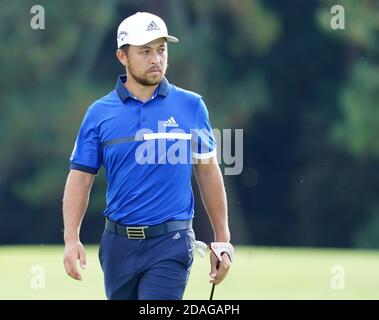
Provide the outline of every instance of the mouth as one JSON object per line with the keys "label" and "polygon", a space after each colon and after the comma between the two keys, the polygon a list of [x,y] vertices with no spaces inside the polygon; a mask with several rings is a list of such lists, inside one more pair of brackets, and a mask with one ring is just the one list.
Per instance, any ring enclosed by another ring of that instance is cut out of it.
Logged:
{"label": "mouth", "polygon": [[161,73],[161,70],[157,68],[151,68],[153,69],[149,69],[147,73]]}

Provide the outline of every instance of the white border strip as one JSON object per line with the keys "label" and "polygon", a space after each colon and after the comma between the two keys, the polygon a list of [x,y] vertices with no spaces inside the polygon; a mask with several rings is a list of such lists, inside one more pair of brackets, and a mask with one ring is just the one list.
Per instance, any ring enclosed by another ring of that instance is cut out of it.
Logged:
{"label": "white border strip", "polygon": [[182,133],[164,132],[160,132],[162,133],[148,133],[143,135],[144,140],[163,139],[174,139],[187,140],[191,140],[192,134]]}
{"label": "white border strip", "polygon": [[201,154],[194,152],[192,154],[193,158],[198,159],[208,159],[216,155],[217,153],[216,147],[215,149],[208,153],[199,153]]}

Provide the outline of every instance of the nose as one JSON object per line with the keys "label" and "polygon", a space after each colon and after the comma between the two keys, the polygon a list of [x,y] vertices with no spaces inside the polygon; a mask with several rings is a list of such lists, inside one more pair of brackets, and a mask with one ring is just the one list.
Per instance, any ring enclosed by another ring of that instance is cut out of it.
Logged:
{"label": "nose", "polygon": [[161,60],[161,58],[158,52],[157,51],[153,51],[151,57],[151,64],[160,64]]}

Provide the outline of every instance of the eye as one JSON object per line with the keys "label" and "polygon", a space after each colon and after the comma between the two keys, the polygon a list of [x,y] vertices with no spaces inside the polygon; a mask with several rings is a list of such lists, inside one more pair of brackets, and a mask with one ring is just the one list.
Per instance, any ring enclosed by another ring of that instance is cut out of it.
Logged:
{"label": "eye", "polygon": [[145,55],[149,53],[149,51],[147,50],[142,50],[141,53]]}

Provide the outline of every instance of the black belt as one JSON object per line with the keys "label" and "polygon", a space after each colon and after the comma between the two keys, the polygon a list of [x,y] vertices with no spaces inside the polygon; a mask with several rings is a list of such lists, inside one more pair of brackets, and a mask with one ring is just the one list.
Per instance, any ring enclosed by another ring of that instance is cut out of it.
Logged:
{"label": "black belt", "polygon": [[163,223],[157,225],[149,226],[131,226],[123,225],[113,222],[106,218],[105,229],[120,235],[126,236],[130,239],[142,239],[160,236],[171,232],[186,229],[192,228],[192,220],[179,220],[167,221]]}

